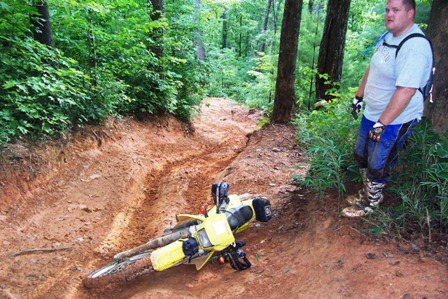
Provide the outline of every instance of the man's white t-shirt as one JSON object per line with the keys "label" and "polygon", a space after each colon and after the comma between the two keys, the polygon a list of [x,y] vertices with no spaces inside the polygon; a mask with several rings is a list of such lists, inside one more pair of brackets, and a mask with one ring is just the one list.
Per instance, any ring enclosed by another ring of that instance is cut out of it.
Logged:
{"label": "man's white t-shirt", "polygon": [[[408,39],[402,46],[396,58],[395,59],[396,48],[384,45],[384,41],[389,45],[393,45],[398,46],[401,41],[407,36],[413,33],[423,33],[415,23],[408,31],[401,35],[396,37],[389,33],[385,37],[376,48],[371,60],[369,74],[366,84],[364,95],[366,105],[364,116],[371,121],[376,122],[385,110],[398,86],[404,87],[419,88],[425,86],[430,74],[432,67],[432,52],[430,44],[426,39],[418,37]],[[391,124],[402,124],[413,120],[419,118],[423,115],[423,97],[421,92],[417,90],[410,102],[405,109]]]}

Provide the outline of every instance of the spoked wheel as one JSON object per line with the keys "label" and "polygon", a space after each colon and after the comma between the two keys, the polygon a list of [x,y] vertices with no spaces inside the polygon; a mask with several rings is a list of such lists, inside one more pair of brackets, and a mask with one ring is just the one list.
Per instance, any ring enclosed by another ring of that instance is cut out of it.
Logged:
{"label": "spoked wheel", "polygon": [[132,256],[120,261],[105,266],[89,274],[83,281],[83,285],[88,288],[101,287],[112,283],[129,281],[137,277],[154,271],[154,270],[151,264],[150,257],[152,250],[149,250],[142,253]]}
{"label": "spoked wheel", "polygon": [[159,237],[154,238],[150,240],[146,243],[134,248],[119,253],[114,256],[114,259],[121,261],[144,252],[162,247],[171,243],[179,239],[191,237],[191,234],[188,227],[178,229],[174,232],[165,234]]}

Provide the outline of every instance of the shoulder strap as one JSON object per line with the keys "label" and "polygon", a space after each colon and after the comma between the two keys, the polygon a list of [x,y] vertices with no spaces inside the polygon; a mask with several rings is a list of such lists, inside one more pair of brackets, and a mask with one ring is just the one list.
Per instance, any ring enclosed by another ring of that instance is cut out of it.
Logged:
{"label": "shoulder strap", "polygon": [[[432,101],[432,80],[435,71],[434,64],[434,53],[432,44],[430,40],[424,35],[420,33],[414,33],[407,36],[400,42],[398,46],[388,45],[386,46],[396,47],[397,49],[395,54],[395,58],[397,55],[402,46],[405,42],[411,38],[418,37],[423,38],[427,40],[431,48],[433,59],[430,77],[427,84],[430,84],[430,89],[429,94],[431,98],[431,103]],[[424,100],[426,96],[424,89],[428,88],[425,85],[423,88],[421,87],[417,89],[422,93]]]}
{"label": "shoulder strap", "polygon": [[[397,55],[402,46],[405,42],[411,38],[418,37],[426,39],[429,43],[431,48],[432,53],[433,51],[432,44],[430,40],[424,35],[420,33],[413,33],[407,36],[400,42],[398,46],[396,46],[397,48],[395,55],[396,58],[397,56]],[[390,44],[389,46],[391,46]]]}
{"label": "shoulder strap", "polygon": [[368,54],[379,42],[385,38],[385,37],[389,32],[390,31],[386,31],[386,32],[382,34],[380,38],[376,41],[367,49],[363,52],[363,54],[365,57],[367,53]]}

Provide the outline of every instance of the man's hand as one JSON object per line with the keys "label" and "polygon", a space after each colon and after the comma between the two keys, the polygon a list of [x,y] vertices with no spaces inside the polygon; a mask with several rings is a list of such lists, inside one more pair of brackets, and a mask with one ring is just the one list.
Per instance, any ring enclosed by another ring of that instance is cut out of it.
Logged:
{"label": "man's hand", "polygon": [[374,141],[377,142],[379,142],[380,141],[382,136],[386,129],[386,126],[380,122],[376,122],[373,127],[369,132],[369,138]]}
{"label": "man's hand", "polygon": [[353,100],[352,105],[350,109],[350,111],[354,119],[356,119],[358,118],[358,114],[361,112],[363,103],[363,97],[355,96]]}

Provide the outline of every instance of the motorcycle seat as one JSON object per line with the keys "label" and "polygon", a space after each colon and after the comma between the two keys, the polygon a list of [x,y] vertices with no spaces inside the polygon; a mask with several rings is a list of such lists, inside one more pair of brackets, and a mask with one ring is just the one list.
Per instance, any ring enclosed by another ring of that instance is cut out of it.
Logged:
{"label": "motorcycle seat", "polygon": [[226,214],[227,220],[231,229],[234,230],[238,228],[248,221],[253,217],[253,211],[250,206],[245,205],[237,208],[233,208],[227,211],[226,210]]}

